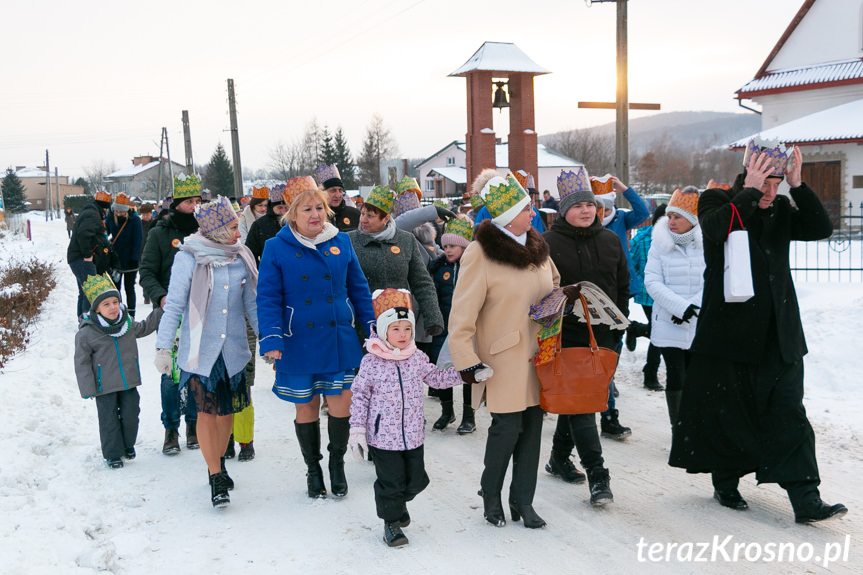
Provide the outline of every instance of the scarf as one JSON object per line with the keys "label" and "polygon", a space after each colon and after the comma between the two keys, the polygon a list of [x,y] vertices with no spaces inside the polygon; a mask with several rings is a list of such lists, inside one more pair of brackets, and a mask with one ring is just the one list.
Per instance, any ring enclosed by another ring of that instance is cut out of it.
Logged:
{"label": "scarf", "polygon": [[494,222],[492,222],[495,226],[507,236],[512,239],[518,243],[522,246],[526,246],[527,236],[527,232],[524,233],[518,236],[512,233],[504,227]]}
{"label": "scarf", "polygon": [[256,289],[258,273],[254,257],[249,249],[241,243],[227,245],[212,241],[198,232],[186,239],[179,249],[188,252],[195,257],[196,263],[192,276],[189,298],[189,314],[188,320],[190,337],[190,348],[187,366],[191,369],[198,367],[201,339],[205,322],[213,291],[213,268],[230,264],[239,256],[247,267],[247,289]]}
{"label": "scarf", "polygon": [[129,331],[132,321],[127,311],[126,305],[121,303],[120,308],[121,312],[115,320],[111,321],[99,314],[95,314],[98,321],[98,326],[102,332],[111,337],[119,338]]}
{"label": "scarf", "polygon": [[397,361],[403,360],[409,358],[417,349],[415,342],[412,341],[408,347],[404,349],[398,349],[376,335],[373,335],[365,341],[364,346],[370,353],[383,359]]}
{"label": "scarf", "polygon": [[333,239],[339,232],[337,228],[332,224],[328,222],[325,222],[322,231],[315,238],[309,239],[302,235],[290,225],[290,229],[294,236],[300,244],[310,249],[315,250],[317,245]]}
{"label": "scarf", "polygon": [[606,209],[607,214],[603,217],[602,224],[605,227],[609,225],[614,218],[617,210],[615,206],[610,206],[612,207]]}
{"label": "scarf", "polygon": [[369,236],[376,241],[381,242],[392,240],[395,235],[397,229],[393,218],[391,218],[383,230],[374,234],[370,234],[364,231],[360,228],[357,229],[362,233]]}
{"label": "scarf", "polygon": [[690,230],[682,234],[678,234],[674,233],[669,230],[669,234],[675,244],[679,246],[684,247],[694,241],[695,237],[695,231],[696,229],[694,225]]}

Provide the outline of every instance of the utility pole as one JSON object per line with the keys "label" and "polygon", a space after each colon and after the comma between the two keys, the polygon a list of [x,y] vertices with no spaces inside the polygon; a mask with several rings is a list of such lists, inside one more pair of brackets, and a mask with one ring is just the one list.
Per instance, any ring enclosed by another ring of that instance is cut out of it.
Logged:
{"label": "utility pole", "polygon": [[49,153],[46,148],[46,158],[45,162],[46,180],[45,207],[45,221],[48,221],[51,210],[51,185],[50,176]]}
{"label": "utility pole", "polygon": [[[162,128],[166,151],[167,155],[169,172],[171,196],[173,197],[174,193],[174,178],[173,167],[171,159],[167,129],[166,126]],[[189,174],[191,176],[193,172]]]}
{"label": "utility pole", "polygon": [[237,119],[236,102],[234,88],[234,81],[228,78],[229,109],[231,137],[233,161],[234,189],[234,196],[238,199],[244,195],[242,181],[243,181],[239,145]]}
{"label": "utility pole", "polygon": [[182,120],[184,136],[185,152],[186,166],[190,176],[194,173],[194,167],[192,153],[190,130],[189,115],[187,110],[182,110]]}
{"label": "utility pole", "polygon": [[63,211],[60,189],[59,180],[59,172],[57,167],[55,165],[55,190],[56,196],[55,209],[56,217],[60,220],[60,216]]}
{"label": "utility pole", "polygon": [[164,143],[164,128],[163,128],[160,140],[159,164],[158,171],[157,194],[157,202],[161,203],[163,197],[163,185],[162,187],[163,179],[162,170]]}

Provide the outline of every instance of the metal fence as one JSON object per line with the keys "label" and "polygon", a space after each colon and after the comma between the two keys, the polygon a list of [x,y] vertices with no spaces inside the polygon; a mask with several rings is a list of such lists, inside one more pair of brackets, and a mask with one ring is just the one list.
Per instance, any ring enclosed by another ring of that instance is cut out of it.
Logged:
{"label": "metal fence", "polygon": [[863,282],[863,202],[856,208],[849,202],[845,214],[834,218],[834,232],[829,239],[813,242],[793,242],[790,251],[790,261],[791,269],[796,281],[833,282]]}
{"label": "metal fence", "polygon": [[29,224],[28,213],[12,213],[8,211],[4,213],[5,220],[4,223],[6,229],[13,233],[25,235],[28,239],[30,238],[29,231]]}

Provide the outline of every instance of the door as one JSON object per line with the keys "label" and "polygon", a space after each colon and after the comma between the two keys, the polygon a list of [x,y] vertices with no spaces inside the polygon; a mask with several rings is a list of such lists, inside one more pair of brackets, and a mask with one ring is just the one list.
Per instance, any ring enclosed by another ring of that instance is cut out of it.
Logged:
{"label": "door", "polygon": [[842,210],[841,165],[841,161],[828,161],[826,162],[818,162],[804,163],[802,169],[802,178],[815,192],[824,205],[833,222],[834,228],[838,228]]}

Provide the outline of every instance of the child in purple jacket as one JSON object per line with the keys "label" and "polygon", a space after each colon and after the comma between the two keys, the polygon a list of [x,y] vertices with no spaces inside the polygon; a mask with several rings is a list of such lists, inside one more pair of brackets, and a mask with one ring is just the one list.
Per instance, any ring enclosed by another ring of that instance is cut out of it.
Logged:
{"label": "child in purple jacket", "polygon": [[373,304],[377,319],[376,332],[364,344],[369,353],[363,359],[351,388],[353,393],[350,422],[350,447],[355,458],[363,462],[367,450],[372,455],[377,476],[374,486],[377,514],[385,522],[383,539],[391,547],[406,545],[408,541],[401,528],[411,524],[406,504],[427,487],[429,480],[424,467],[424,415],[423,411],[424,383],[438,390],[462,384],[461,376],[452,368],[442,371],[429,362],[427,355],[416,348],[413,331],[415,324],[409,291],[387,288],[373,293]]}

